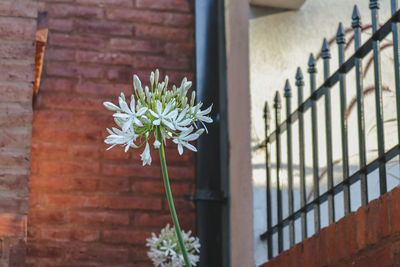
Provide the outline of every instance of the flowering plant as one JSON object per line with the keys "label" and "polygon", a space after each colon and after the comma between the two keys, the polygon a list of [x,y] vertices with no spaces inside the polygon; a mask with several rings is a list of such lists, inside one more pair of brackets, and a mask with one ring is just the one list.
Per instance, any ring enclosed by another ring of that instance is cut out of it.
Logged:
{"label": "flowering plant", "polygon": [[[147,243],[146,246],[150,247],[150,251],[146,254],[151,258],[153,262],[156,267],[184,267],[184,259],[178,243],[177,236],[175,230],[168,225],[164,228],[163,228],[158,236],[153,233],[151,238],[146,239]],[[199,259],[199,255],[197,255],[200,251],[199,238],[191,236],[191,230],[187,233],[182,231],[183,238],[188,254],[191,264],[195,267]]]}
{"label": "flowering plant", "polygon": [[[156,137],[153,145],[156,150],[160,147],[161,142],[170,139],[177,144],[179,154],[182,155],[184,147],[195,152],[197,151],[195,147],[188,143],[197,139],[207,129],[204,122],[211,123],[212,119],[207,116],[211,111],[212,105],[205,110],[201,110],[202,103],[195,104],[196,92],[192,91],[190,101],[186,95],[193,83],[184,78],[179,88],[173,85],[172,90],[168,90],[168,75],[163,82],[159,83],[159,71],[157,70],[150,75],[150,88],[147,86],[143,89],[141,82],[137,75],[133,76],[134,93],[131,97],[129,106],[123,92],[119,97],[119,106],[109,102],[104,102],[104,106],[110,110],[116,112],[113,116],[116,123],[121,129],[115,128],[107,129],[110,135],[105,139],[105,143],[110,144],[109,149],[117,145],[121,145],[125,146],[125,153],[130,147],[139,148],[145,145],[145,149],[141,155],[143,166],[152,162],[150,151],[149,141],[152,136]],[[196,121],[201,122],[205,129],[197,129]],[[156,135],[158,129],[160,130],[162,141],[158,139]]]}
{"label": "flowering plant", "polygon": [[[134,94],[132,94],[128,105],[126,97],[122,92],[118,99],[120,105],[118,106],[110,102],[104,102],[104,106],[108,109],[115,112],[113,115],[115,122],[119,128],[106,129],[110,135],[105,139],[105,143],[111,145],[108,150],[117,145],[125,146],[125,153],[131,148],[139,148],[144,147],[141,157],[143,165],[151,165],[152,159],[150,153],[150,148],[149,141],[154,136],[155,138],[153,144],[154,148],[159,150],[162,174],[168,202],[177,237],[184,260],[187,267],[191,267],[191,261],[186,250],[175,209],[169,182],[164,147],[167,139],[171,139],[177,146],[179,154],[182,155],[184,146],[188,149],[197,152],[196,148],[188,142],[197,140],[207,129],[204,123],[211,123],[213,120],[208,116],[213,106],[201,111],[202,103],[195,104],[196,93],[193,90],[190,99],[186,96],[192,84],[184,78],[179,88],[173,85],[172,90],[168,90],[168,76],[166,76],[163,82],[159,82],[159,71],[157,70],[150,75],[150,85],[143,88],[140,80],[137,75],[133,75],[133,80]],[[199,129],[196,123],[200,122],[204,128]]]}

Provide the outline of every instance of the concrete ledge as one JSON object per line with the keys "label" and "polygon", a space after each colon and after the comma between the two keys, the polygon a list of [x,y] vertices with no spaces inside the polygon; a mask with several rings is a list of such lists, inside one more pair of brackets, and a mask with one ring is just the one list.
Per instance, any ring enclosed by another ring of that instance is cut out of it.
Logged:
{"label": "concrete ledge", "polygon": [[250,0],[250,4],[255,6],[270,7],[276,8],[291,9],[298,9],[302,6],[305,1],[306,0]]}

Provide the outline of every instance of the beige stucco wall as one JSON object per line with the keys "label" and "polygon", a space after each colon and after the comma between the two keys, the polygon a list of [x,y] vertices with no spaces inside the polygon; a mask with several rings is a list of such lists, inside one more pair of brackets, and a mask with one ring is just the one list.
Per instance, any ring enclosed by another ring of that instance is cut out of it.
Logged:
{"label": "beige stucco wall", "polygon": [[[307,64],[310,53],[319,54],[324,36],[329,38],[335,37],[339,21],[343,23],[345,28],[351,28],[351,17],[354,4],[358,4],[363,24],[369,24],[371,20],[368,5],[369,1],[351,0],[306,0],[303,6],[298,10],[289,11],[273,9],[251,7],[249,18],[249,42],[251,113],[251,135],[253,147],[264,139],[264,129],[263,110],[265,101],[268,100],[271,108],[274,94],[276,90],[280,90],[282,96],[285,79],[289,79],[293,89],[292,112],[297,105],[297,90],[294,77],[298,66],[302,68],[305,78],[304,99],[308,98],[310,89],[308,81]],[[259,235],[266,230],[265,199],[265,154],[264,150],[252,151],[252,158],[254,194],[254,238],[255,262],[257,266],[266,261],[266,244],[259,239]],[[367,148],[373,152],[368,153],[368,160],[374,159],[376,155],[375,115],[374,94],[365,98],[367,141]],[[339,98],[338,85],[331,90],[333,120],[332,125],[333,135],[334,159],[341,158],[340,139]],[[357,139],[356,112],[354,111],[349,117],[350,162],[352,166],[356,167],[358,163],[358,144]],[[382,52],[382,81],[394,91],[393,75],[392,47]],[[318,103],[319,126],[318,124],[320,151],[320,167],[324,167],[326,163],[324,130],[325,130],[323,98]],[[392,118],[395,111],[394,98],[393,93],[384,93],[384,119]],[[386,148],[392,147],[397,137],[393,125],[385,124]],[[354,72],[348,74],[347,83],[348,103],[355,95]],[[312,164],[311,149],[311,135],[309,130],[306,134],[306,161],[307,167],[311,168]],[[390,1],[381,1],[380,21],[385,22],[390,15]],[[337,47],[335,41],[331,46],[331,74],[337,67]],[[297,123],[293,128],[294,164],[298,162]],[[318,59],[317,66],[317,86],[321,85],[323,72],[322,61]],[[371,67],[364,82],[365,86],[373,85],[373,68]],[[283,150],[282,163],[286,163],[285,149],[286,135],[282,135]],[[310,113],[306,113],[306,129],[311,129]],[[370,36],[370,30],[362,35],[362,40],[367,40]],[[347,59],[353,52],[353,43],[346,53]],[[335,178],[340,179],[341,166],[335,172]],[[285,106],[283,96],[282,122],[285,118]],[[298,188],[297,177],[294,186]],[[282,171],[283,178],[287,172]],[[311,181],[310,174],[307,181]],[[286,186],[285,179],[282,186]],[[298,173],[295,169],[295,178]],[[339,209],[338,214],[343,214]]]}

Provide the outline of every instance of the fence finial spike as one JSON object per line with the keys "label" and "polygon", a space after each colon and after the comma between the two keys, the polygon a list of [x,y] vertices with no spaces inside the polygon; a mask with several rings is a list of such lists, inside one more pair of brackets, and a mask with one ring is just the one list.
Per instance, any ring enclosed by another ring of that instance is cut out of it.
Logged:
{"label": "fence finial spike", "polygon": [[322,48],[321,50],[322,54],[321,52],[321,57],[324,59],[329,59],[330,57],[329,46],[326,38],[324,38]]}
{"label": "fence finial spike", "polygon": [[316,72],[315,63],[314,57],[312,53],[311,53],[309,58],[308,67],[309,67],[308,70],[309,73],[314,73]]}
{"label": "fence finial spike", "polygon": [[342,23],[340,21],[338,28],[336,40],[337,44],[345,44],[345,34],[344,32]]}
{"label": "fence finial spike", "polygon": [[379,1],[377,0],[370,0],[369,7],[371,9],[379,9]]}
{"label": "fence finial spike", "polygon": [[274,108],[276,109],[280,109],[281,107],[281,98],[279,92],[280,91],[276,91],[275,97],[274,100]]}
{"label": "fence finial spike", "polygon": [[270,120],[271,116],[269,108],[268,101],[265,102],[264,111],[264,119],[269,120]]}
{"label": "fence finial spike", "polygon": [[355,5],[353,10],[352,19],[352,28],[361,28],[361,18],[357,5]]}
{"label": "fence finial spike", "polygon": [[303,86],[304,84],[303,79],[303,75],[300,67],[298,67],[297,70],[295,78],[296,78],[296,86]]}
{"label": "fence finial spike", "polygon": [[287,97],[291,97],[291,87],[288,79],[286,79],[284,90],[284,95],[287,99]]}

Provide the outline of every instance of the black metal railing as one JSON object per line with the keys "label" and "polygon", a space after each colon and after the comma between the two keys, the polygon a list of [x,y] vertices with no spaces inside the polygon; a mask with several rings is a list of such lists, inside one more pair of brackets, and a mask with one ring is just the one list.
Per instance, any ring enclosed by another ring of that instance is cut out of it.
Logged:
{"label": "black metal railing", "polygon": [[[379,194],[384,194],[387,190],[387,182],[386,163],[400,154],[400,84],[399,45],[398,23],[400,19],[400,12],[397,5],[397,0],[391,0],[391,18],[379,28],[378,14],[379,4],[377,0],[370,0],[369,5],[371,12],[372,24],[368,27],[372,29],[372,35],[362,46],[361,39],[361,33],[363,29],[359,12],[355,5],[352,18],[354,54],[345,61],[345,48],[350,42],[346,43],[345,32],[340,22],[338,29],[336,39],[338,50],[338,69],[330,75],[330,57],[329,42],[325,39],[319,56],[323,62],[323,83],[318,89],[316,85],[316,62],[311,53],[308,64],[310,97],[303,102],[303,91],[305,84],[300,67],[295,76],[298,98],[298,108],[291,113],[291,99],[292,93],[290,83],[287,79],[284,89],[284,96],[286,104],[286,121],[281,122],[281,111],[282,105],[279,91],[275,95],[273,107],[274,111],[275,131],[271,133],[271,112],[267,102],[264,109],[265,127],[265,142],[260,145],[266,149],[266,190],[267,212],[267,231],[261,235],[261,239],[268,242],[268,258],[273,257],[273,235],[277,234],[278,254],[283,250],[283,229],[288,226],[289,245],[293,246],[295,242],[295,231],[301,230],[301,240],[308,237],[307,228],[307,213],[313,211],[314,232],[318,232],[321,227],[321,204],[326,202],[328,210],[328,220],[330,224],[336,221],[335,210],[335,198],[339,193],[343,193],[343,202],[344,216],[351,212],[350,187],[359,181],[361,205],[368,204],[367,175],[378,169],[379,175]],[[394,77],[396,100],[397,134],[396,145],[389,149],[385,150],[384,126],[382,96],[380,42],[392,32],[393,41]],[[374,68],[374,81],[376,129],[378,157],[374,161],[367,162],[364,104],[363,70],[362,60],[371,51],[373,55],[371,62]],[[355,74],[355,82],[354,86],[356,93],[357,127],[358,149],[359,169],[350,174],[349,162],[348,109],[346,93],[346,75],[353,70]],[[335,184],[334,179],[334,162],[332,154],[332,129],[331,88],[338,83],[339,90],[340,115],[340,126],[342,174],[343,179]],[[321,148],[326,152],[326,165],[325,174],[327,178],[327,190],[320,195],[320,186],[318,134],[318,118],[321,114],[317,112],[317,101],[324,96],[325,146]],[[312,140],[312,191],[313,197],[311,201],[307,196],[306,189],[305,127],[304,116],[306,111],[311,111],[311,125],[310,132]],[[296,121],[298,125],[298,153],[300,208],[294,211],[293,182],[293,137],[292,126]],[[282,165],[282,135],[286,131],[287,173],[287,190],[283,191],[281,187]],[[276,211],[277,223],[273,224],[272,191],[272,170],[276,171]],[[283,207],[282,194],[287,191],[287,207]],[[302,226],[295,229],[294,224],[298,218]],[[271,145],[275,145],[276,156],[271,154]],[[283,219],[283,208],[287,208],[288,216]],[[274,168],[270,167],[273,159],[275,164]]]}

